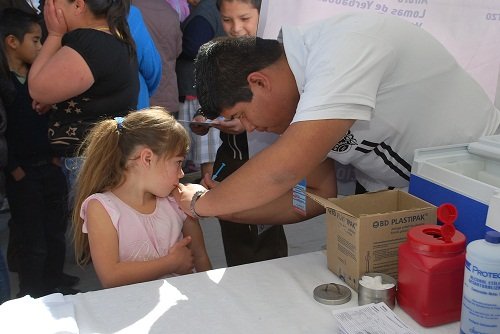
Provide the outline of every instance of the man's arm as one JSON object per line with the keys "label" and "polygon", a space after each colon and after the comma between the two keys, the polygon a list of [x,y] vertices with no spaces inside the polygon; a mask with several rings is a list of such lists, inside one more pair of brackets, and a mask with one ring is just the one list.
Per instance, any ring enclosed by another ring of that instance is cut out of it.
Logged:
{"label": "man's arm", "polygon": [[[295,223],[309,219],[325,213],[325,208],[314,201],[307,197],[306,212],[305,216],[295,211],[292,205],[292,198],[293,194],[291,190],[277,199],[260,207],[232,214],[218,218],[234,222],[248,224],[259,224],[255,222],[264,222],[267,224],[288,224]],[[317,167],[307,178],[307,191],[326,198],[336,197],[337,193],[335,166],[335,161],[331,159],[327,159]]]}
{"label": "man's arm", "polygon": [[[282,196],[323,162],[327,154],[334,146],[347,132],[355,120],[333,120],[308,121],[293,123],[276,142],[252,158],[217,187],[200,197],[196,203],[195,208],[197,214],[203,216],[220,216],[243,211],[265,205]],[[190,209],[191,200],[196,189],[180,185],[180,205],[187,213]]]}

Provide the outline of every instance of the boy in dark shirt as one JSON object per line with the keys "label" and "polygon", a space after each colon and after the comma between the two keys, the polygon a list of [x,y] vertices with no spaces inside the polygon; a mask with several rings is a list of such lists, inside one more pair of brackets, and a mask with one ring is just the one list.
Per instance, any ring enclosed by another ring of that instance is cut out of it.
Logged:
{"label": "boy in dark shirt", "polygon": [[19,290],[18,297],[28,294],[35,298],[54,292],[76,293],[76,290],[61,286],[77,283],[77,278],[63,274],[66,247],[65,236],[67,221],[67,184],[57,159],[52,156],[47,133],[48,129],[48,114],[37,114],[33,109],[33,101],[29,94],[27,80],[29,67],[40,51],[42,32],[38,17],[19,10],[10,8],[2,11],[0,15],[0,31],[11,73],[11,79],[16,89],[14,101],[6,106],[8,124],[6,134],[8,149],[8,161],[6,169],[6,188],[14,229],[19,248],[18,268],[19,282]]}

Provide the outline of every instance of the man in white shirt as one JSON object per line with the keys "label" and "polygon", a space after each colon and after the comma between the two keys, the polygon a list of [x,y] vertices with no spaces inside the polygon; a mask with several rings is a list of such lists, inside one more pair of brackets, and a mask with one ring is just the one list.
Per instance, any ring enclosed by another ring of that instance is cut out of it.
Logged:
{"label": "man in white shirt", "polygon": [[[275,223],[304,220],[291,209],[291,188],[306,176],[309,190],[325,197],[336,197],[334,171],[326,167],[329,163],[327,156],[354,167],[357,180],[366,190],[373,191],[394,187],[407,188],[415,149],[473,141],[481,136],[494,134],[500,125],[500,114],[483,90],[456,62],[452,55],[435,39],[419,27],[397,18],[379,15],[350,13],[336,16],[329,19],[302,27],[282,27],[283,45],[276,41],[259,39],[219,40],[208,43],[201,48],[196,63],[198,96],[205,114],[241,119],[247,130],[269,131],[281,134],[280,139],[211,191],[201,194],[199,187],[181,187],[182,194],[181,205],[195,215],[208,216],[231,214],[266,205],[252,214],[270,215],[278,209],[280,214]],[[308,203],[308,217],[325,212],[321,207]],[[245,215],[239,214],[232,218],[244,220]]]}

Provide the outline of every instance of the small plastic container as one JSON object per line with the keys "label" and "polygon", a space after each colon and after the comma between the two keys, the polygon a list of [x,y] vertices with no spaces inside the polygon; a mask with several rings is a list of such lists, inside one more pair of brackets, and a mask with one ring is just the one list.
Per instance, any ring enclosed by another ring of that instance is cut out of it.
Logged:
{"label": "small plastic container", "polygon": [[457,216],[456,209],[452,204],[444,204],[438,208],[438,219],[443,222],[444,226],[432,225],[423,225],[414,227],[409,230],[407,241],[400,245],[398,256],[398,280],[397,301],[399,306],[416,321],[426,328],[460,320],[465,256],[466,238],[461,232],[455,231],[453,223]]}
{"label": "small plastic container", "polygon": [[359,306],[371,303],[375,303],[384,302],[389,308],[394,309],[396,302],[396,287],[397,283],[395,279],[388,275],[381,273],[366,273],[362,276],[366,276],[375,277],[380,276],[383,284],[392,284],[392,287],[383,289],[376,289],[368,287],[362,284],[361,280],[358,280],[358,304]]}

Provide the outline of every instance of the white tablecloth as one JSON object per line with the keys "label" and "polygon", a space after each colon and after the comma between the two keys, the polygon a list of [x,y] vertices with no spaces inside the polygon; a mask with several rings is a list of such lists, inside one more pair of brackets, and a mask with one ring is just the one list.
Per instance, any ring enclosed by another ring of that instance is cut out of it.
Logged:
{"label": "white tablecloth", "polygon": [[[64,297],[73,304],[80,333],[204,333],[315,333],[334,333],[335,325],[331,311],[335,309],[357,306],[357,295],[354,291],[350,302],[340,306],[319,304],[313,297],[313,289],[320,284],[332,282],[342,283],[337,277],[327,269],[326,256],[322,251],[241,266],[138,284]],[[459,324],[455,323],[427,329],[421,327],[397,307],[395,312],[418,333],[459,333]]]}

